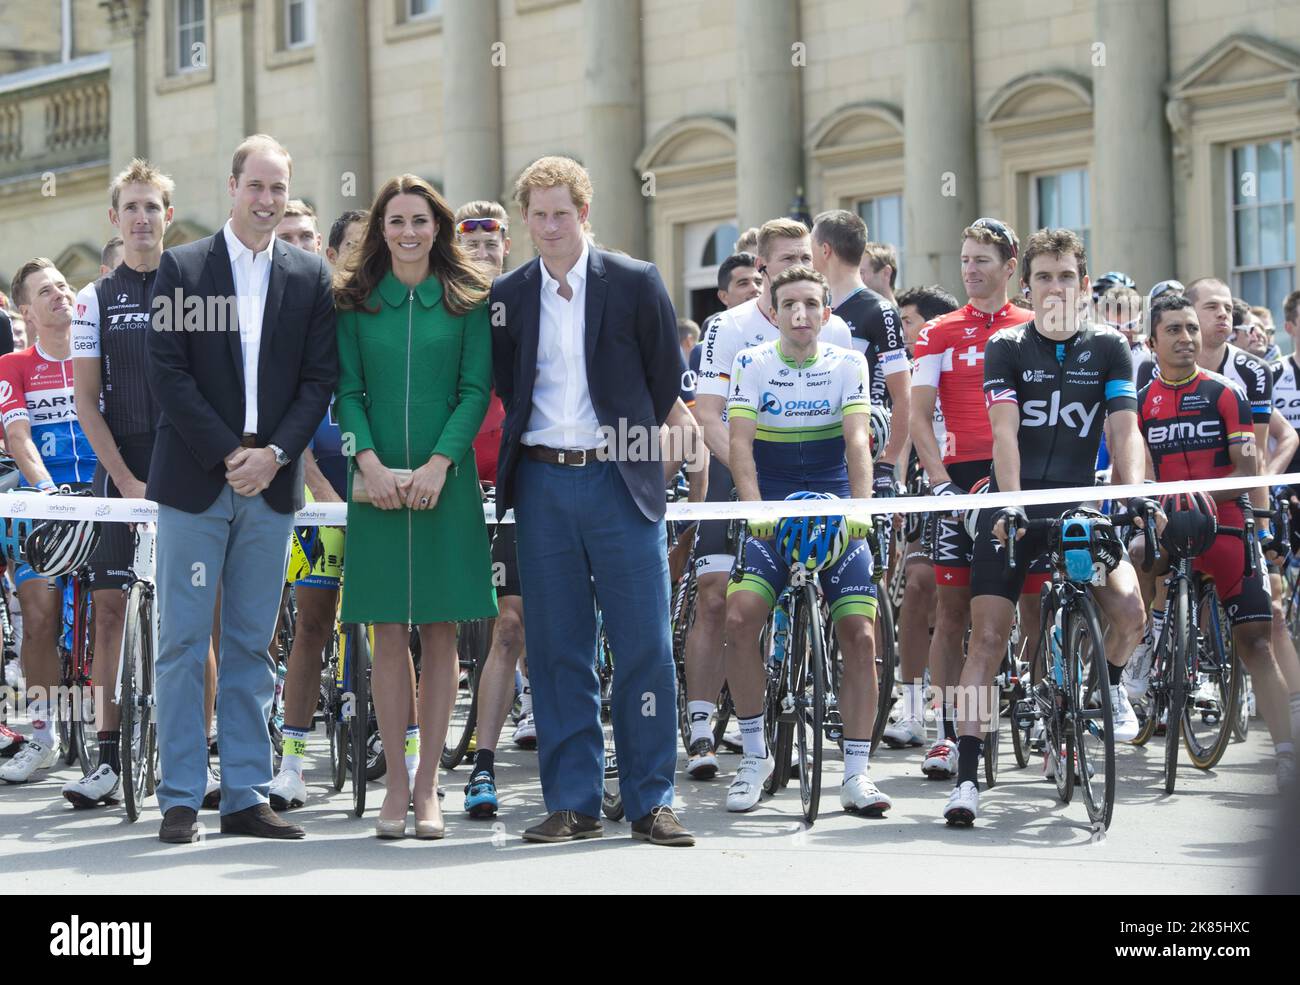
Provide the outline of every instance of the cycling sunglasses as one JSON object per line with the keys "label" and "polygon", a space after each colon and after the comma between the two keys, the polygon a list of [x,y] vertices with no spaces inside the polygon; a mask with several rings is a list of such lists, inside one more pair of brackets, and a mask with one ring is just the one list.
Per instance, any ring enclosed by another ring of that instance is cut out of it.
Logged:
{"label": "cycling sunglasses", "polygon": [[1014,235],[1007,225],[996,219],[988,217],[981,217],[971,223],[970,228],[986,229],[1002,239],[1008,247],[1013,258],[1018,257],[1018,245]]}
{"label": "cycling sunglasses", "polygon": [[506,229],[506,224],[494,218],[471,218],[460,221],[455,227],[455,231],[459,236],[481,230],[490,233]]}

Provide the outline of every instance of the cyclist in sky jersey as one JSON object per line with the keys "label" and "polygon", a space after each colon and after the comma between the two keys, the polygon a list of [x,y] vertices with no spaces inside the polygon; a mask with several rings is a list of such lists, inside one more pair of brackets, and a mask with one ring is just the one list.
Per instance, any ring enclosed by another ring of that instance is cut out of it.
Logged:
{"label": "cyclist in sky jersey", "polygon": [[[70,358],[71,326],[76,296],[52,261],[38,257],[23,264],[14,276],[11,294],[35,342],[31,347],[0,357],[0,415],[6,443],[26,485],[53,494],[62,484],[85,489],[93,476],[97,459],[78,423],[73,396],[73,370]],[[37,771],[55,766],[60,754],[54,726],[56,709],[50,699],[59,686],[60,672],[56,647],[62,624],[62,581],[40,577],[25,563],[18,563],[12,573],[23,615],[22,663],[30,698],[28,706],[33,734],[12,759],[0,766],[0,778],[9,783],[29,782]]]}
{"label": "cyclist in sky jersey", "polygon": [[[998,333],[986,346],[984,388],[993,438],[993,470],[989,490],[1023,491],[1093,485],[1098,445],[1106,418],[1111,418],[1115,483],[1141,483],[1145,470],[1128,343],[1117,331],[1083,321],[1088,288],[1085,246],[1069,229],[1039,230],[1027,241],[1022,261],[1022,281],[1029,286],[1035,320]],[[978,813],[977,775],[987,723],[974,707],[996,709],[996,701],[974,700],[987,693],[1006,648],[1014,612],[1030,560],[1046,552],[1047,540],[1042,530],[1027,536],[1023,528],[1016,532],[1018,565],[1009,569],[1005,555],[1006,520],[1058,516],[1072,506],[1067,503],[981,511],[971,566],[971,636],[959,683],[966,713],[959,714],[958,777],[943,814],[949,824],[972,825]],[[1145,625],[1145,612],[1133,567],[1120,556],[1105,585],[1093,591],[1107,625],[1105,643],[1116,741],[1130,741],[1138,732],[1137,718],[1120,684],[1120,675]],[[1140,515],[1151,501],[1139,496],[1128,503]],[[1163,529],[1163,515],[1157,513],[1157,526]]]}
{"label": "cyclist in sky jersey", "polygon": [[[870,495],[869,400],[865,358],[852,349],[821,343],[817,336],[829,316],[829,290],[825,278],[807,266],[789,268],[770,282],[780,338],[740,351],[734,361],[729,405],[731,459],[740,500],[783,500],[793,493],[809,491],[864,498]],[[873,623],[877,605],[871,552],[865,540],[872,522],[846,517],[848,544],[842,556],[819,573],[843,662],[839,707],[843,723],[844,774],[840,800],[845,811],[879,817],[892,803],[868,777],[869,754],[878,696]],[[765,676],[759,636],[789,579],[789,566],[773,540],[777,518],[751,519],[744,552],[742,581],[727,588],[726,669],[743,743],[743,758],[727,794],[728,811],[749,811],[758,804],[763,784],[776,767],[773,751],[766,747],[763,707]]]}
{"label": "cyclist in sky jersey", "polygon": [[[72,329],[72,351],[78,419],[99,460],[93,482],[94,495],[115,498],[144,498],[159,411],[150,388],[148,355],[149,305],[166,231],[173,218],[173,180],[142,159],[135,159],[111,183],[109,221],[122,233],[122,262],[78,294]],[[93,597],[96,682],[103,685],[116,680],[126,612],[125,587],[131,582],[134,545],[131,527],[123,523],[100,523],[100,544],[87,569]],[[94,768],[82,763],[87,775],[64,785],[63,796],[77,808],[109,803],[117,794],[121,769],[119,731],[121,713],[111,686],[106,686],[103,721],[97,722],[99,761]]]}

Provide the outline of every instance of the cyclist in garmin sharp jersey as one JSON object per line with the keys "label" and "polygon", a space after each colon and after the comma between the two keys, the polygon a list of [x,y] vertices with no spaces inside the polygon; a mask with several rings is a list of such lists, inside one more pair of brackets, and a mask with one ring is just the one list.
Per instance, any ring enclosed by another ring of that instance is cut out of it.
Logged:
{"label": "cyclist in garmin sharp jersey", "polygon": [[[984,385],[994,443],[990,490],[1028,490],[1092,485],[1098,445],[1108,415],[1116,483],[1140,482],[1145,471],[1128,344],[1118,332],[1082,321],[1087,296],[1086,251],[1081,239],[1068,229],[1039,230],[1027,242],[1022,261],[1022,279],[1029,287],[1035,320],[998,333],[986,346]],[[1012,604],[1021,590],[1026,564],[1009,569],[1004,558],[1005,516],[1058,517],[1070,503],[982,511],[971,566],[971,639],[960,679],[963,696],[986,694],[1006,647],[1013,615]],[[1137,719],[1120,684],[1121,673],[1144,627],[1144,610],[1133,567],[1123,558],[1094,596],[1108,623],[1105,648],[1109,669],[1115,740],[1126,741],[1137,735]],[[988,723],[977,712],[960,715],[957,783],[943,813],[949,824],[972,825],[978,810],[977,770]],[[1044,553],[1046,539],[1038,532],[1028,538],[1019,530],[1017,556],[1026,560]],[[1140,514],[1149,501],[1140,498],[1129,505]],[[997,697],[978,706],[997,710]]]}
{"label": "cyclist in garmin sharp jersey", "polygon": [[[1155,479],[1164,481],[1232,475],[1253,476],[1259,471],[1250,408],[1243,391],[1231,381],[1196,365],[1202,334],[1190,300],[1179,294],[1160,298],[1151,310],[1153,338],[1162,369],[1138,397],[1140,425],[1149,448]],[[1239,533],[1220,532],[1208,550],[1195,559],[1194,568],[1213,577],[1232,626],[1234,649],[1251,675],[1260,711],[1267,724],[1275,746],[1276,772],[1279,789],[1286,790],[1295,778],[1295,760],[1286,684],[1271,643],[1271,603],[1261,563],[1247,576],[1244,550],[1259,551],[1254,543],[1245,546]],[[1242,495],[1231,491],[1214,493],[1220,526],[1243,528]],[[1169,568],[1167,554],[1155,559],[1150,572],[1141,572],[1142,547],[1136,542],[1134,558],[1146,599],[1154,598],[1158,578]]]}
{"label": "cyclist in garmin sharp jersey", "polygon": [[[739,352],[733,365],[729,406],[732,460],[741,500],[782,500],[794,492],[810,491],[864,497],[870,495],[869,400],[865,360],[857,351],[819,343],[817,334],[829,316],[826,279],[808,267],[788,268],[771,283],[781,338]],[[879,817],[892,803],[868,778],[868,759],[878,697],[873,620],[876,612],[876,589],[871,579],[872,555],[864,539],[872,523],[847,517],[849,542],[842,557],[821,571],[820,578],[843,659],[843,677],[839,707],[844,725],[844,773],[840,804],[849,811]],[[727,810],[746,811],[757,805],[763,783],[775,768],[772,750],[766,749],[763,708],[765,675],[758,637],[789,577],[789,566],[771,539],[777,519],[765,517],[750,521],[742,581],[727,588],[726,671],[741,732],[744,756],[727,794]]]}
{"label": "cyclist in garmin sharp jersey", "polygon": [[[47,258],[35,258],[21,266],[13,279],[12,294],[34,340],[32,347],[0,357],[0,414],[7,446],[26,484],[53,494],[61,483],[83,487],[93,475],[95,456],[77,422],[73,394],[73,375],[69,354],[74,295],[60,271]],[[57,709],[47,698],[56,692],[60,677],[56,645],[62,625],[62,591],[49,590],[60,583],[41,578],[26,563],[18,563],[12,575],[22,609],[24,629],[21,656],[30,697],[29,711],[34,733],[14,758],[0,766],[0,778],[11,783],[28,782],[37,770],[48,769],[58,761],[59,749],[52,720]]]}
{"label": "cyclist in garmin sharp jersey", "polygon": [[[93,485],[97,497],[144,498],[159,409],[151,392],[148,356],[149,306],[166,230],[172,219],[173,181],[143,160],[135,160],[110,185],[109,221],[122,233],[122,263],[78,294],[72,329],[72,349],[78,417],[98,458]],[[134,544],[131,527],[123,523],[104,523],[100,525],[100,543],[86,570],[93,596],[96,651],[95,679],[100,683],[116,681],[127,602],[122,589],[130,583]],[[99,764],[82,764],[86,775],[63,786],[63,796],[78,808],[111,802],[117,791],[120,768],[120,710],[111,687],[106,687],[102,721],[98,722]]]}

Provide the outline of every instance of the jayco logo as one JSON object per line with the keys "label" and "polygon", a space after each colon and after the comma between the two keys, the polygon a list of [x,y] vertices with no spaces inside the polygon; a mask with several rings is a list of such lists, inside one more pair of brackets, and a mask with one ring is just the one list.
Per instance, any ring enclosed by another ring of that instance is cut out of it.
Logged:
{"label": "jayco logo", "polygon": [[1023,406],[1024,424],[1031,427],[1046,426],[1055,427],[1059,422],[1078,431],[1079,437],[1088,437],[1091,426],[1099,408],[1097,404],[1087,407],[1077,401],[1060,408],[1060,391],[1052,393],[1050,401],[1036,400],[1027,401]]}
{"label": "jayco logo", "polygon": [[50,952],[52,956],[86,957],[129,956],[135,966],[148,965],[151,960],[151,922],[110,922],[90,921],[82,923],[78,915],[73,914],[68,922],[56,922],[51,927]]}

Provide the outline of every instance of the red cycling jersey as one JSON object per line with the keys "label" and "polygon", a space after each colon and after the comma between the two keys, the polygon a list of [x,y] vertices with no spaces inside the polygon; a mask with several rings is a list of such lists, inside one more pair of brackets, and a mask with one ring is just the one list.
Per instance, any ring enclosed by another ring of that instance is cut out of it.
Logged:
{"label": "red cycling jersey", "polygon": [[1008,303],[991,316],[971,304],[937,319],[921,331],[914,350],[915,362],[912,384],[937,387],[947,433],[942,451],[944,464],[991,459],[993,442],[983,391],[984,379],[984,350],[989,339],[997,332],[1032,320],[1033,312]]}
{"label": "red cycling jersey", "polygon": [[480,480],[495,483],[503,423],[505,415],[503,404],[495,392],[491,392],[489,405],[485,418],[473,443],[478,473]]}

